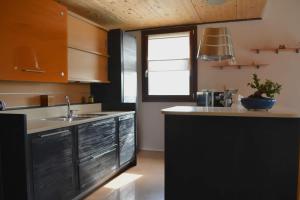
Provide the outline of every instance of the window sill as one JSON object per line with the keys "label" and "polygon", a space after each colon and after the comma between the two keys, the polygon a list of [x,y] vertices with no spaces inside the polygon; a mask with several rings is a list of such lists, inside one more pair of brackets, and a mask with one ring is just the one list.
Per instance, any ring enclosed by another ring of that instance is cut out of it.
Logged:
{"label": "window sill", "polygon": [[194,100],[192,96],[143,96],[142,98],[142,102],[196,102],[196,100]]}

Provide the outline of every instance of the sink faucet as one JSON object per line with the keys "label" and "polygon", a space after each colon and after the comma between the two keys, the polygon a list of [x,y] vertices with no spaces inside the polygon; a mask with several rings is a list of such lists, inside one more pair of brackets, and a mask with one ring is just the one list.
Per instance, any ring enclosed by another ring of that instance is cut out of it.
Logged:
{"label": "sink faucet", "polygon": [[73,116],[73,112],[70,107],[71,104],[70,103],[69,96],[65,96],[67,107],[67,118],[72,118]]}

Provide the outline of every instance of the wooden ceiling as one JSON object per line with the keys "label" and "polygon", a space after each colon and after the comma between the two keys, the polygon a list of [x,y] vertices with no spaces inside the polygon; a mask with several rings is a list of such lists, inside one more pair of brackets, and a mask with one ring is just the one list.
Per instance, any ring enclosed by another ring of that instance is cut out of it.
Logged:
{"label": "wooden ceiling", "polygon": [[68,9],[99,24],[109,29],[120,28],[125,30],[142,29],[154,27],[168,26],[189,24],[204,23],[220,21],[236,20],[257,18],[261,18],[266,4],[267,0],[224,0],[224,2],[220,4],[211,4],[207,2],[213,0],[55,0],[67,6]]}

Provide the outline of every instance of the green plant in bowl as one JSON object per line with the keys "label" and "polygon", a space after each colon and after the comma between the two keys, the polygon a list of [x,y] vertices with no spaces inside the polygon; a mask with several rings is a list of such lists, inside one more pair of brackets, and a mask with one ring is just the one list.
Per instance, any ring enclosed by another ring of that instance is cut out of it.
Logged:
{"label": "green plant in bowl", "polygon": [[253,94],[246,98],[241,99],[241,102],[244,107],[249,110],[267,110],[271,109],[276,102],[274,98],[276,94],[280,94],[282,87],[280,84],[267,79],[264,83],[261,83],[261,81],[258,77],[257,74],[253,74],[252,80],[253,81],[247,84],[247,85],[253,89],[255,89],[255,91]]}

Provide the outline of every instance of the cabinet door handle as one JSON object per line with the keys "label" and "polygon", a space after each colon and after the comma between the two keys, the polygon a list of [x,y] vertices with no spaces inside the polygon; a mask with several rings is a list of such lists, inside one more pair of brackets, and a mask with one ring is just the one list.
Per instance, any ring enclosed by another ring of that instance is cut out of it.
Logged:
{"label": "cabinet door handle", "polygon": [[105,125],[107,123],[103,122],[98,122],[100,123],[95,123],[90,126],[94,127],[102,125]]}
{"label": "cabinet door handle", "polygon": [[134,119],[134,115],[133,114],[129,114],[129,115],[119,117],[120,122],[121,121],[129,119]]}
{"label": "cabinet door handle", "polygon": [[[111,152],[112,151],[114,150],[112,149],[109,150],[104,152],[105,153],[99,154],[94,156],[94,155],[91,156],[93,160],[94,160],[105,155],[106,154]],[[118,145],[113,145],[112,148],[114,148]]]}
{"label": "cabinet door handle", "polygon": [[56,135],[61,134],[67,133],[71,134],[72,133],[68,130],[63,130],[65,131],[59,131],[52,133],[41,135],[38,137],[43,138],[44,138]]}
{"label": "cabinet door handle", "polygon": [[45,71],[44,70],[34,69],[22,69],[22,71],[26,72],[39,73],[45,73]]}
{"label": "cabinet door handle", "polygon": [[114,122],[114,120],[107,120],[109,121],[104,121],[92,124],[91,126],[94,127],[102,125],[104,125]]}

